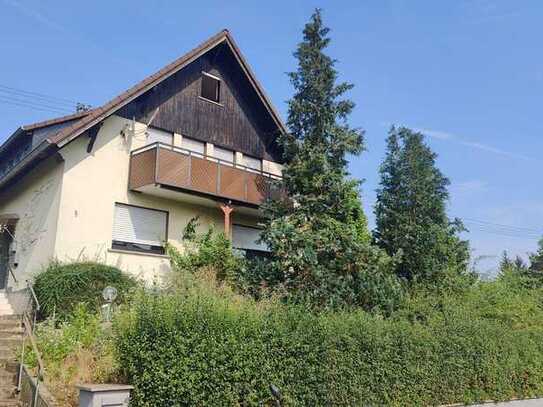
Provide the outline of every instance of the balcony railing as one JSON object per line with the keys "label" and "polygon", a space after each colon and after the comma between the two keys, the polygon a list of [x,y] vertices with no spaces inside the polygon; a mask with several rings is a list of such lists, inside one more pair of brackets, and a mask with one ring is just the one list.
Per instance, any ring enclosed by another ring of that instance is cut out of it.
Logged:
{"label": "balcony railing", "polygon": [[129,188],[133,190],[142,190],[144,187],[158,185],[184,192],[192,192],[205,195],[212,198],[221,198],[257,206],[261,204],[272,195],[276,193],[275,183],[281,178],[276,175],[228,161],[223,160],[186,149],[161,143],[154,143],[131,152],[129,183]]}

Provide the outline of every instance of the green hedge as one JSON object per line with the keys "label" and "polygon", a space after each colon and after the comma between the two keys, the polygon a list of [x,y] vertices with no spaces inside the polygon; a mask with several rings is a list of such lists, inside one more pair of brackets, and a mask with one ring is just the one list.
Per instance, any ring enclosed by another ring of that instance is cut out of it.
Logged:
{"label": "green hedge", "polygon": [[543,393],[543,315],[538,294],[516,293],[499,282],[493,286],[482,284],[466,295],[454,299],[430,297],[415,298],[391,318],[387,319],[362,312],[311,314],[300,308],[281,305],[266,305],[204,293],[186,296],[162,295],[143,295],[130,310],[117,321],[117,355],[127,381],[135,386],[131,406],[184,405],[257,405],[270,402],[269,384],[273,383],[283,391],[286,405],[315,406],[332,405],[351,406],[368,405],[417,406],[530,396]]}
{"label": "green hedge", "polygon": [[118,303],[122,302],[127,292],[132,288],[136,286],[136,282],[133,278],[122,273],[118,268],[94,262],[84,262],[68,263],[52,262],[46,269],[34,278],[34,288],[41,306],[42,317],[49,317],[54,314],[63,319],[72,312],[77,304],[85,303],[92,309],[97,309],[103,304],[102,291],[107,285],[117,288],[119,294],[116,301]]}

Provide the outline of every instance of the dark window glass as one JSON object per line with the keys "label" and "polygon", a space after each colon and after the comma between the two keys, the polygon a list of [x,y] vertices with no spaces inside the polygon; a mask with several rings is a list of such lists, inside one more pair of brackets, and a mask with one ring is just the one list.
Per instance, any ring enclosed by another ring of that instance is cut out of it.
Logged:
{"label": "dark window glass", "polygon": [[206,99],[219,103],[220,99],[220,81],[216,79],[204,74],[201,81],[202,84],[201,89],[201,96]]}
{"label": "dark window glass", "polygon": [[165,248],[161,246],[155,246],[135,243],[118,241],[114,240],[112,244],[112,249],[131,251],[146,253],[150,253],[164,255],[165,253]]}

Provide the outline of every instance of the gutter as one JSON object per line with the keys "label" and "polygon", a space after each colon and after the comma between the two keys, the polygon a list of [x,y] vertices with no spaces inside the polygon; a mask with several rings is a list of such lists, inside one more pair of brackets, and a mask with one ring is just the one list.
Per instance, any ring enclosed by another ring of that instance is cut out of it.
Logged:
{"label": "gutter", "polygon": [[25,170],[30,168],[33,164],[37,164],[39,162],[55,150],[56,150],[56,145],[52,144],[47,140],[45,140],[41,143],[28,154],[14,167],[2,178],[0,178],[0,191],[11,181],[12,181]]}

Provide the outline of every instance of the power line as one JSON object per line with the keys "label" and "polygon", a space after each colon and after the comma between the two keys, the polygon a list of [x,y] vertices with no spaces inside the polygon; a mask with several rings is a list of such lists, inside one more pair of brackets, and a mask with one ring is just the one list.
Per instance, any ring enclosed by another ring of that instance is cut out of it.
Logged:
{"label": "power line", "polygon": [[470,226],[467,232],[471,232],[475,231],[499,236],[517,238],[535,240],[539,239],[543,234],[543,230],[539,230],[496,223],[475,219],[469,218],[465,218],[463,222]]}
{"label": "power line", "polygon": [[49,112],[60,114],[65,114],[72,111],[65,109],[45,106],[45,105],[34,104],[30,102],[24,101],[19,101],[11,99],[4,99],[0,97],[0,103],[16,106],[30,108],[36,110],[44,111]]}
{"label": "power line", "polygon": [[21,96],[38,98],[50,101],[55,103],[66,104],[71,106],[76,105],[78,101],[62,98],[41,93],[29,91],[8,86],[0,84],[0,92],[15,94]]}
{"label": "power line", "polygon": [[472,223],[478,223],[486,225],[495,226],[504,228],[513,229],[520,231],[531,232],[542,234],[543,233],[543,229],[534,229],[509,225],[502,224],[489,222],[487,221],[479,220],[471,218],[463,218],[464,221]]}
{"label": "power line", "polygon": [[0,95],[1,98],[8,101],[12,101],[18,103],[23,103],[33,105],[40,107],[66,111],[72,111],[72,109],[65,107],[52,104],[48,102],[37,101],[6,96],[1,94]]}

